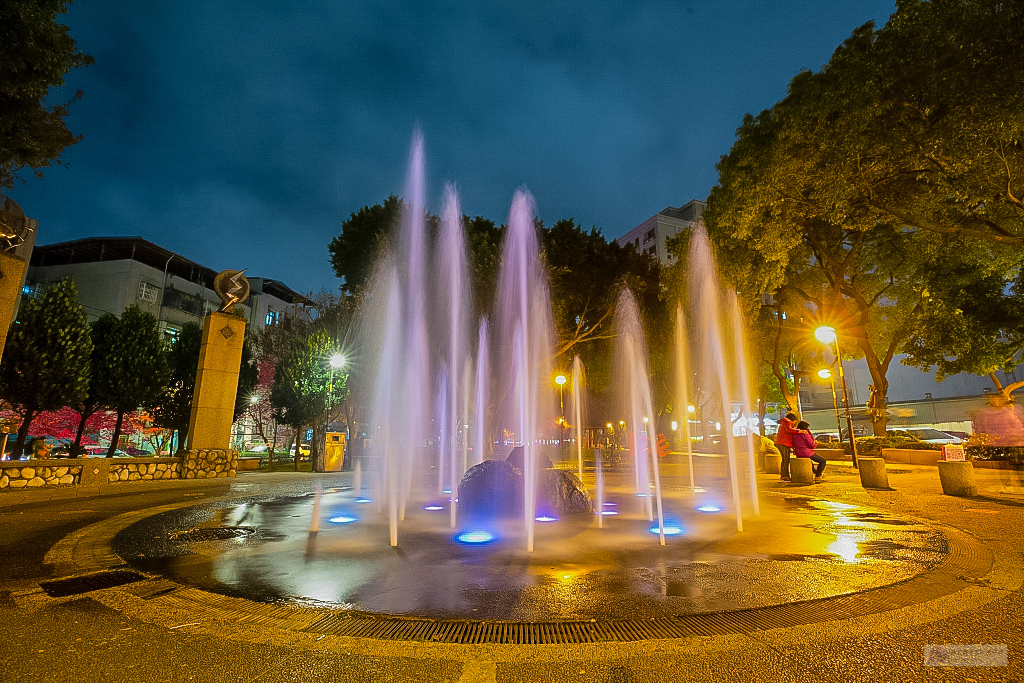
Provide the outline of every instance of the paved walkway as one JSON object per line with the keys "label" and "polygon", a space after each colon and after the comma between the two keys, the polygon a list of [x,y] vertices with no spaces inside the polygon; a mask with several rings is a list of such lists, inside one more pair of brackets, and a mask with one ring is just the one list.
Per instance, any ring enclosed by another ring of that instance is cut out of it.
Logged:
{"label": "paved walkway", "polygon": [[[997,471],[978,470],[979,496],[968,500],[942,496],[935,467],[892,466],[890,491],[865,491],[848,468],[830,466],[827,483],[802,488],[761,477],[762,491],[806,494],[928,520],[961,529],[986,546],[994,559],[989,573],[977,578],[963,577],[963,588],[952,594],[875,614],[787,628],[752,629],[728,635],[569,645],[465,645],[358,638],[274,628],[271,620],[226,622],[194,609],[161,608],[121,587],[61,598],[47,597],[38,582],[68,574],[56,551],[75,537],[121,516],[160,506],[177,507],[195,501],[250,493],[308,491],[318,478],[327,486],[345,481],[346,475],[275,474],[245,473],[233,480],[135,482],[84,489],[16,491],[0,494],[0,620],[6,633],[0,640],[0,665],[5,681],[593,681],[615,683],[655,681],[1024,681],[1021,647],[1024,637],[1024,567],[1020,539],[1024,523],[1024,490]],[[924,646],[933,644],[1008,645],[1008,667],[924,667]]]}

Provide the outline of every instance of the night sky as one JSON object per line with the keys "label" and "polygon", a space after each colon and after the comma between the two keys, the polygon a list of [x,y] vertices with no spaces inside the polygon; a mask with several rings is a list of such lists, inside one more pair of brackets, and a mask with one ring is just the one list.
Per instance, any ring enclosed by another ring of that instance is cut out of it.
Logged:
{"label": "night sky", "polygon": [[437,212],[444,180],[458,184],[464,212],[504,222],[513,190],[525,184],[536,197],[540,217],[549,224],[566,216],[615,238],[663,208],[706,196],[716,180],[715,162],[729,149],[744,112],[756,113],[783,97],[788,82],[802,68],[817,70],[854,28],[872,19],[880,26],[894,9],[894,0],[807,1],[692,0],[688,2],[400,2],[217,0],[77,0],[62,21],[95,64],[69,74],[68,91],[84,89],[84,98],[73,105],[67,125],[85,140],[63,153],[68,168],[51,167],[42,181],[25,172],[10,194],[40,225],[39,244],[92,236],[139,235],[215,269],[248,267],[250,275],[279,279],[299,291],[337,288],[326,247],[350,213],[402,191],[411,133],[417,121],[425,132],[430,208]]}

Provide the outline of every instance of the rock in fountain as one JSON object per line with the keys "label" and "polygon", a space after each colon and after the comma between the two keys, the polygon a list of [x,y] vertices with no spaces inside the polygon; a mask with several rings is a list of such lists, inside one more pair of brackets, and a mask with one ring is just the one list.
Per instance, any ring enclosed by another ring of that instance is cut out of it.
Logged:
{"label": "rock in fountain", "polygon": [[[523,448],[517,446],[505,461],[488,460],[469,469],[461,480],[458,489],[458,503],[463,513],[472,518],[500,518],[516,516],[523,513],[524,493],[524,478],[521,466]],[[572,472],[548,468],[539,471],[536,499],[536,513],[540,515],[559,516],[568,514],[593,513],[593,506],[590,494],[580,479]],[[512,463],[517,460],[520,466]]]}

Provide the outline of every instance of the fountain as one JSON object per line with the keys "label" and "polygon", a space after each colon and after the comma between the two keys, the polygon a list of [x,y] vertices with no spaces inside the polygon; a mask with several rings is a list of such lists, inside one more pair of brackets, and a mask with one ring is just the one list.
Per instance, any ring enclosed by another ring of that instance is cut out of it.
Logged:
{"label": "fountain", "polygon": [[[158,572],[195,587],[263,601],[327,606],[346,617],[363,612],[406,617],[524,620],[651,618],[807,599],[802,563],[770,557],[820,547],[819,563],[836,554],[826,546],[838,524],[856,535],[865,522],[850,523],[850,508],[813,507],[813,515],[785,518],[791,499],[775,499],[771,523],[760,519],[749,432],[734,434],[733,415],[750,416],[742,328],[735,298],[719,286],[707,237],[698,228],[693,235],[691,299],[676,309],[675,334],[676,380],[674,405],[682,410],[684,453],[658,453],[659,413],[652,388],[643,321],[631,292],[622,290],[615,313],[617,408],[630,448],[595,453],[593,478],[584,469],[587,385],[582,360],[573,358],[570,396],[576,462],[551,464],[561,433],[552,371],[555,349],[552,315],[531,197],[526,190],[515,191],[505,232],[497,293],[489,315],[474,320],[468,251],[455,187],[447,185],[436,235],[427,230],[422,135],[413,136],[405,209],[393,246],[378,257],[360,310],[358,342],[369,449],[355,462],[356,473],[323,474],[325,485],[269,494],[239,493],[239,499],[162,512],[127,529],[116,544],[118,553],[139,570]],[[840,565],[829,566],[843,592],[867,584],[853,540],[842,544]],[[742,545],[729,542],[743,526],[740,481],[749,481],[754,517]],[[941,545],[936,535],[913,533],[904,540],[928,552]],[[893,581],[907,577],[908,568],[889,572]],[[715,441],[709,423],[726,426]],[[736,590],[756,582],[765,590]],[[689,397],[699,406],[689,419]]]}

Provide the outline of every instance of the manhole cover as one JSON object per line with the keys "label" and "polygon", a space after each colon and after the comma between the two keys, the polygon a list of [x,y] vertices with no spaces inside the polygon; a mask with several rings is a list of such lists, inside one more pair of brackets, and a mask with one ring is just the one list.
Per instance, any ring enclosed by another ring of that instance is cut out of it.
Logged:
{"label": "manhole cover", "polygon": [[189,542],[218,541],[242,538],[252,535],[256,530],[252,527],[239,526],[235,527],[206,527],[194,529],[188,531],[177,533],[171,535],[172,540],[177,540]]}

